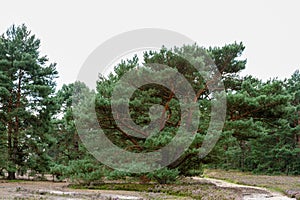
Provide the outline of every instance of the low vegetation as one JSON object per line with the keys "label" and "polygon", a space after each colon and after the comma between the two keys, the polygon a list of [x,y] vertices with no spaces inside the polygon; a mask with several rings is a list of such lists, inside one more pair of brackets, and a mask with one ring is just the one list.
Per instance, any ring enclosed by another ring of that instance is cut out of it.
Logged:
{"label": "low vegetation", "polygon": [[119,190],[136,191],[144,193],[158,193],[162,194],[175,196],[180,197],[188,197],[194,199],[210,200],[219,199],[238,199],[242,197],[242,192],[236,189],[230,188],[221,188],[223,189],[217,187],[213,184],[208,182],[199,181],[195,181],[189,178],[179,179],[174,183],[170,184],[159,184],[154,182],[146,183],[137,182],[131,179],[131,181],[123,182],[118,181],[113,183],[108,182],[97,185],[84,186],[82,185],[74,185],[70,186],[71,188],[82,189],[112,190]]}

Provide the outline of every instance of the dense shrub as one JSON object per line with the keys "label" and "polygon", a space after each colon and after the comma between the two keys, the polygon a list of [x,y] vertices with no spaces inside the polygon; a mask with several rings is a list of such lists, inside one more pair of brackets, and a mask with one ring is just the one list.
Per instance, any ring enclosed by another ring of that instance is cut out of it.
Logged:
{"label": "dense shrub", "polygon": [[161,184],[168,184],[174,182],[179,175],[179,173],[180,173],[178,169],[173,169],[163,168],[156,171],[151,172],[147,174],[148,177],[154,179]]}

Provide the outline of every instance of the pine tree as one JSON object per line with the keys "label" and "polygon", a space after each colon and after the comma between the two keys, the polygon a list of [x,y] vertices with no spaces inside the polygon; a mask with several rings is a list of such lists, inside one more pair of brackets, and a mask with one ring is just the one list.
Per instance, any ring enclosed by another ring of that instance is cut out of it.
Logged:
{"label": "pine tree", "polygon": [[39,50],[40,46],[40,41],[29,31],[25,25],[17,26],[13,25],[0,38],[0,87],[1,109],[1,134],[6,140],[4,147],[7,155],[7,162],[5,168],[8,172],[8,179],[15,179],[16,172],[26,172],[29,167],[32,171],[45,172],[49,159],[46,153],[48,144],[49,135],[51,130],[50,123],[51,116],[55,108],[55,103],[52,98],[55,91],[55,84],[54,80],[57,76],[57,72],[55,68],[55,64],[47,64],[48,60],[46,56],[40,56]]}
{"label": "pine tree", "polygon": [[[180,86],[180,79],[174,80],[168,78],[169,71],[159,65],[165,65],[181,74],[188,82],[192,87],[196,95],[192,100],[198,104],[201,111],[201,121],[196,133],[194,142],[180,158],[168,166],[169,169],[179,169],[182,174],[188,174],[201,169],[201,161],[199,155],[200,148],[208,127],[210,118],[211,95],[208,89],[207,83],[200,72],[193,66],[197,65],[201,66],[210,63],[204,55],[208,53],[216,64],[218,69],[221,73],[221,79],[225,82],[226,90],[234,89],[238,83],[233,83],[237,73],[244,69],[246,61],[238,59],[245,47],[241,44],[235,43],[219,48],[210,48],[205,50],[197,45],[186,46],[169,50],[163,47],[160,51],[156,52],[153,51],[145,52],[143,61],[145,65],[141,66],[137,57],[126,61],[122,61],[108,77],[100,76],[97,87],[97,96],[96,103],[99,121],[101,127],[110,140],[127,151],[138,152],[150,152],[161,148],[168,144],[176,135],[181,123],[185,123],[180,117],[180,101],[171,90],[157,84],[146,84],[136,90],[131,97],[129,103],[129,108],[130,116],[135,123],[141,127],[138,131],[134,126],[121,127],[116,123],[112,113],[111,104],[116,107],[121,106],[126,102],[122,97],[117,100],[111,100],[112,94],[119,80],[128,72],[132,72],[136,78],[129,77],[133,85],[135,80],[146,78],[138,74],[144,72],[150,74],[156,71],[160,71],[160,75],[156,75],[157,80],[164,80],[167,82],[177,81]],[[153,119],[163,126],[158,126],[159,134],[152,135],[146,139],[138,136],[147,135],[146,129]],[[164,109],[151,113],[150,109],[154,104],[159,105]],[[167,155],[161,155],[162,160],[167,159],[177,154],[177,149]],[[127,91],[130,86],[126,85],[118,86],[120,91]],[[121,115],[118,120],[129,120]]]}
{"label": "pine tree", "polygon": [[238,87],[234,90],[227,93],[227,118],[223,132],[219,142],[210,156],[207,162],[216,164],[221,167],[238,169],[256,172],[271,173],[287,173],[285,174],[297,173],[299,151],[297,147],[297,137],[299,132],[297,110],[297,73],[294,73],[293,80],[283,81],[274,79],[264,82],[250,76],[245,77],[236,82]]}
{"label": "pine tree", "polygon": [[[81,112],[81,109],[85,110],[89,107],[91,102],[86,103],[84,98],[88,96],[87,93],[91,92],[85,84],[77,81],[68,85],[64,85],[56,94],[56,100],[61,106],[56,117],[52,121],[54,128],[53,140],[52,144],[49,148],[49,155],[51,156],[52,160],[50,171],[52,175],[56,176],[59,179],[69,178],[74,182],[87,184],[99,182],[104,174],[104,166],[98,161],[88,152],[80,139],[77,129],[75,125],[74,116],[78,117],[82,120],[77,120],[77,123],[85,123],[86,119],[90,119],[89,112]],[[73,105],[80,101],[80,105],[75,106]]]}

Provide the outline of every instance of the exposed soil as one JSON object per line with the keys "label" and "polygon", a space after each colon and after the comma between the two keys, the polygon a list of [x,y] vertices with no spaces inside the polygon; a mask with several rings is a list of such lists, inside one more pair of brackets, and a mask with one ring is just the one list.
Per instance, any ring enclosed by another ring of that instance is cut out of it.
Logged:
{"label": "exposed soil", "polygon": [[[278,191],[289,196],[300,200],[300,176],[273,175],[263,175],[253,174],[249,172],[243,172],[231,170],[226,171],[218,169],[206,169],[204,173],[205,177],[209,177],[209,178],[226,180],[241,185],[255,186],[261,188],[267,188],[272,191]],[[274,196],[278,195],[278,193],[274,193]]]}
{"label": "exposed soil", "polygon": [[[129,191],[111,190],[90,190],[74,189],[68,188],[68,183],[63,182],[37,181],[31,181],[9,182],[3,180],[0,184],[0,199],[41,199],[60,200],[91,199],[133,199],[131,200],[146,199],[192,199],[187,197],[181,197],[168,195],[161,193],[150,193]],[[291,200],[294,198],[289,198],[279,193],[269,191],[266,189],[258,187],[241,185],[227,182],[226,181],[209,178],[205,178],[193,177],[191,181],[203,182],[207,183],[211,183],[217,186],[217,190],[226,190],[230,189],[234,190],[238,192],[240,197],[234,199],[255,200]],[[233,198],[228,197],[229,200]]]}
{"label": "exposed soil", "polygon": [[91,199],[119,199],[117,200],[126,199],[134,200],[145,199],[189,199],[187,198],[180,198],[168,195],[162,194],[154,194],[130,191],[94,190],[90,190],[74,189],[68,188],[68,183],[62,183],[46,181],[32,181],[10,182],[2,181],[0,184],[0,199],[39,199],[62,200],[68,200]]}
{"label": "exposed soil", "polygon": [[193,179],[198,180],[200,180],[209,181],[209,182],[214,184],[219,187],[224,188],[237,188],[241,190],[242,191],[243,199],[246,200],[292,200],[296,198],[290,198],[281,194],[277,192],[272,192],[264,188],[259,187],[242,185],[226,182],[226,181],[209,178],[205,178],[193,177]]}

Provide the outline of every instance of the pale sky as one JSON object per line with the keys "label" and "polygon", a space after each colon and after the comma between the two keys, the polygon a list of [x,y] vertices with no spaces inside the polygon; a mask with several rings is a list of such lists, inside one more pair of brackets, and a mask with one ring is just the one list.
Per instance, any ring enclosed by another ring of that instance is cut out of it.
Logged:
{"label": "pale sky", "polygon": [[105,41],[118,34],[140,28],[158,28],[172,30],[187,36],[202,46],[221,46],[235,41],[244,43],[246,47],[244,56],[249,61],[243,74],[249,74],[265,80],[271,77],[285,78],[290,76],[296,69],[300,69],[300,11],[300,1],[296,0],[265,0],[208,0],[204,1],[196,0],[185,1],[165,0],[153,0],[149,1],[139,0],[111,0],[107,1],[95,0],[86,1],[56,0],[1,0],[0,29],[1,34],[13,24],[19,25],[23,23],[42,41],[41,53],[49,57],[51,62],[56,62],[60,77],[58,81],[58,86],[75,81],[81,66],[93,50]]}

